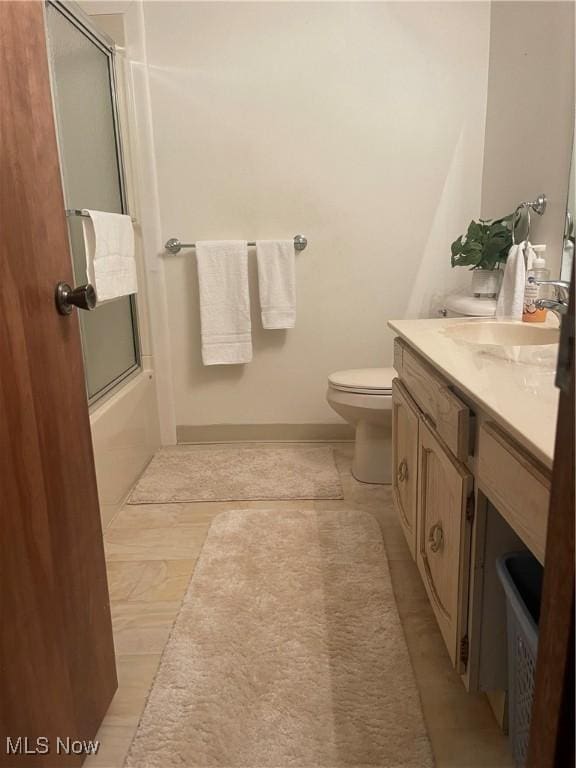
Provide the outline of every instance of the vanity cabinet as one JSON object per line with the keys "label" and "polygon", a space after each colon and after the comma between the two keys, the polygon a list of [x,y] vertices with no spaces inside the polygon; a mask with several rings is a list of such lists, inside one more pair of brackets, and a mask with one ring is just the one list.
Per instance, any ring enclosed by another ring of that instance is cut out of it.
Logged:
{"label": "vanity cabinet", "polygon": [[[506,603],[497,572],[497,560],[507,552],[529,550],[544,564],[550,490],[550,467],[529,448],[533,440],[522,439],[523,432],[511,379],[518,388],[518,397],[537,407],[525,386],[526,371],[507,361],[471,346],[457,346],[444,332],[450,322],[409,320],[390,323],[399,334],[394,343],[393,419],[393,498],[398,517],[453,664],[468,691],[489,691],[492,702],[502,702],[507,685]],[[511,420],[504,421],[501,402],[492,392],[503,388],[511,405]],[[555,392],[543,391],[551,421],[556,417],[549,407]],[[502,710],[495,706],[500,723]]]}
{"label": "vanity cabinet", "polygon": [[459,672],[464,672],[467,659],[467,627],[471,526],[473,515],[473,476],[461,459],[466,456],[469,436],[468,409],[450,390],[441,378],[400,341],[395,342],[395,365],[400,377],[393,380],[393,499],[408,545],[417,565],[453,664]]}
{"label": "vanity cabinet", "polygon": [[416,561],[439,626],[453,664],[458,672],[464,672],[466,662],[468,583],[473,498],[472,494],[473,480],[471,473],[450,452],[424,418],[420,422],[418,436],[418,471],[417,544]]}
{"label": "vanity cabinet", "polygon": [[417,506],[417,501],[419,409],[399,380],[395,379],[392,385],[392,400],[393,414],[392,418],[393,442],[393,456],[392,489],[395,506],[409,547],[413,557],[416,558]]}
{"label": "vanity cabinet", "polygon": [[478,485],[483,492],[493,503],[507,522],[519,535],[542,565],[544,560],[550,489],[550,475],[519,446],[512,440],[494,423],[488,422],[481,426],[479,437]]}

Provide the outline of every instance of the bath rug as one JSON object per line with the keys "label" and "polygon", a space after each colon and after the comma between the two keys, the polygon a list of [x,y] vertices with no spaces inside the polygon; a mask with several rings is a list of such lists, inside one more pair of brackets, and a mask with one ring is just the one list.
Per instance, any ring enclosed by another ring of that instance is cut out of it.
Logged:
{"label": "bath rug", "polygon": [[355,511],[279,511],[273,509],[224,512],[214,519],[166,648],[125,764],[126,768],[311,768],[317,767],[430,768],[434,763],[416,685],[393,593],[389,568],[378,523],[371,514]]}
{"label": "bath rug", "polygon": [[132,491],[127,503],[132,504],[210,501],[343,499],[342,489],[332,449],[327,447],[277,446],[262,445],[256,446],[219,445],[203,446],[184,445],[159,449]]}

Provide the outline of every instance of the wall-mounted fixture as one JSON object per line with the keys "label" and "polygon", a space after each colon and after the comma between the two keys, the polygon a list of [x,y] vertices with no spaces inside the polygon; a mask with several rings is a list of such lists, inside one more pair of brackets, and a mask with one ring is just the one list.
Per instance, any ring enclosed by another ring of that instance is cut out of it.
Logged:
{"label": "wall-mounted fixture", "polygon": [[513,244],[516,244],[516,240],[515,236],[516,232],[516,228],[522,219],[522,214],[525,210],[527,214],[527,227],[524,239],[529,239],[531,222],[530,215],[531,210],[539,215],[543,215],[546,209],[547,203],[546,195],[542,193],[534,200],[521,202],[516,208],[512,218],[511,228],[512,240]]}
{"label": "wall-mounted fixture", "polygon": [[[66,209],[65,213],[67,217],[76,216],[84,218],[89,218],[89,214],[86,209]],[[132,223],[137,223],[135,218],[131,217]]]}
{"label": "wall-mounted fixture", "polygon": [[[178,254],[182,248],[183,249],[196,248],[196,243],[181,243],[178,238],[170,238],[165,244],[165,250],[172,254]],[[306,237],[302,235],[296,235],[294,238],[294,247],[296,251],[303,251],[307,246],[308,242]],[[251,241],[246,244],[250,247],[255,247],[257,242]]]}

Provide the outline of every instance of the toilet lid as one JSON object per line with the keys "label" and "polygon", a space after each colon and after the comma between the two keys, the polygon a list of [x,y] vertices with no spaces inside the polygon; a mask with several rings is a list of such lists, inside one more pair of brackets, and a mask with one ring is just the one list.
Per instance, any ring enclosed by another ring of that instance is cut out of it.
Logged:
{"label": "toilet lid", "polygon": [[370,394],[390,394],[392,389],[392,381],[396,374],[394,368],[369,368],[367,369],[357,369],[338,371],[329,375],[328,379],[331,386],[339,390]]}

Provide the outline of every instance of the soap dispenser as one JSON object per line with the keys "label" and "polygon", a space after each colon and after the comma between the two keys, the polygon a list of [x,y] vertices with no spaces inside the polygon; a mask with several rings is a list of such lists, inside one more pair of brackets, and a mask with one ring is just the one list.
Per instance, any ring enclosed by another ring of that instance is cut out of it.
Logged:
{"label": "soap dispenser", "polygon": [[536,304],[537,298],[545,298],[545,289],[537,284],[539,281],[548,280],[550,277],[550,271],[546,267],[545,253],[546,249],[546,245],[534,245],[532,248],[535,254],[531,264],[526,274],[526,282],[524,296],[522,320],[526,322],[544,322],[547,314],[547,310],[537,308]]}

